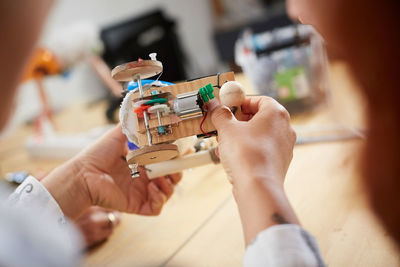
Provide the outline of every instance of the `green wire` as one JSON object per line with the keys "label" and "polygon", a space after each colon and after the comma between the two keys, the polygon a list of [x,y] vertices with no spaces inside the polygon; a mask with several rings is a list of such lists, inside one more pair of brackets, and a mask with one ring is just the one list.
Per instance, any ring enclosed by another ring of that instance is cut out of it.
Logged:
{"label": "green wire", "polygon": [[152,105],[157,103],[162,104],[167,102],[167,99],[163,98],[155,98],[153,99],[146,102],[145,101],[145,105]]}
{"label": "green wire", "polygon": [[204,102],[207,102],[215,97],[213,93],[214,90],[212,85],[210,83],[205,86],[200,88],[199,91],[200,94]]}

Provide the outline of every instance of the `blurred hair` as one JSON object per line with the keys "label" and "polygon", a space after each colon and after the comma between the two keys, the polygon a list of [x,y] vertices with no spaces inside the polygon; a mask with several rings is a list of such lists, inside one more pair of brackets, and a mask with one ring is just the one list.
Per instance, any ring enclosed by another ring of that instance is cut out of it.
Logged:
{"label": "blurred hair", "polygon": [[391,236],[400,244],[400,111],[400,92],[398,66],[400,58],[400,2],[395,0],[378,1],[366,0],[336,0],[338,5],[338,12],[336,16],[334,38],[339,46],[344,58],[349,64],[355,76],[361,84],[363,92],[368,102],[368,140],[363,152],[362,174],[365,187],[371,206],[382,222]]}
{"label": "blurred hair", "polygon": [[21,82],[24,71],[24,67],[28,60],[39,37],[44,21],[49,10],[54,0],[19,1],[5,0],[0,0],[0,36],[2,36],[0,43],[0,82],[1,86],[0,93],[0,132],[7,122],[12,112],[14,98],[18,84]]}

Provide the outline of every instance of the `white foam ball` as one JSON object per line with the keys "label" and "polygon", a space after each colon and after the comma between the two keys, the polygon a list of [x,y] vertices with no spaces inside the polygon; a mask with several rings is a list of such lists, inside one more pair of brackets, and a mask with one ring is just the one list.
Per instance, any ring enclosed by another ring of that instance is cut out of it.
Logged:
{"label": "white foam ball", "polygon": [[243,88],[241,84],[235,81],[229,81],[225,83],[224,83],[221,88],[219,93],[219,97],[221,104],[228,106],[229,108],[242,106],[241,105],[245,99],[245,93]]}

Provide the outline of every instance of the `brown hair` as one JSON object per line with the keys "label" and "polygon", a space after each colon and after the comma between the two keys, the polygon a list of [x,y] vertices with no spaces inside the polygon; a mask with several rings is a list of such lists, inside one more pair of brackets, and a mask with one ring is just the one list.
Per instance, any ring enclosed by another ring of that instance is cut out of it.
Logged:
{"label": "brown hair", "polygon": [[355,0],[351,1],[339,0],[340,5],[334,37],[340,46],[344,58],[350,65],[355,76],[361,84],[368,103],[368,137],[363,156],[363,180],[371,205],[391,236],[400,244],[400,90],[399,86],[400,80],[399,66],[400,56],[400,4],[397,0],[389,1]]}

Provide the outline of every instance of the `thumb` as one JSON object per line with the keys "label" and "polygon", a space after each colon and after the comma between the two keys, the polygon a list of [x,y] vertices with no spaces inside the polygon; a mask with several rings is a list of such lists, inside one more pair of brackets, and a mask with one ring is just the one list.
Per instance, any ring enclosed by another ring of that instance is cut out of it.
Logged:
{"label": "thumb", "polygon": [[105,133],[102,138],[100,138],[97,142],[97,143],[96,147],[101,146],[115,146],[116,142],[119,145],[123,145],[125,148],[126,141],[127,139],[125,135],[123,134],[121,124],[119,123],[118,125],[112,128]]}
{"label": "thumb", "polygon": [[219,104],[213,105],[213,106],[211,110],[211,120],[217,131],[230,126],[236,119],[229,108],[225,106],[218,103]]}
{"label": "thumb", "polygon": [[119,141],[120,142],[125,143],[127,139],[125,135],[123,134],[122,129],[121,123],[118,123],[117,125],[110,130],[109,129],[108,135],[115,140]]}

